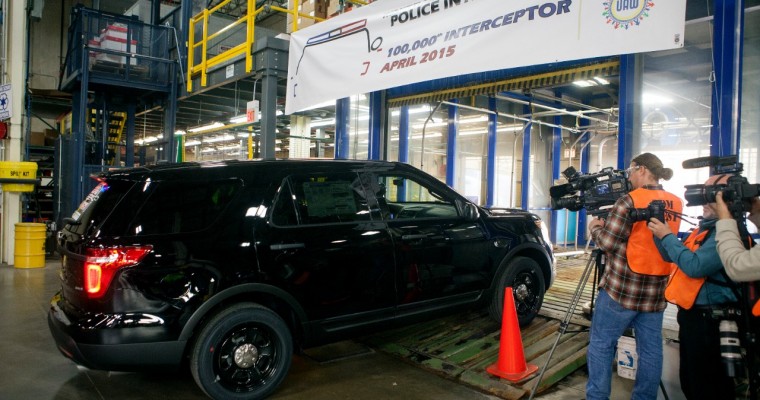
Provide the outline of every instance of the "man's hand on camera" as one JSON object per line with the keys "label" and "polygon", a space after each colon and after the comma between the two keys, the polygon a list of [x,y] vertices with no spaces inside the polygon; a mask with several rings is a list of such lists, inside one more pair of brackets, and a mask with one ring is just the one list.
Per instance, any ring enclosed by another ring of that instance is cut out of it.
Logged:
{"label": "man's hand on camera", "polygon": [[650,218],[650,220],[647,225],[647,226],[657,238],[661,239],[668,235],[668,234],[672,234],[670,227],[666,224],[660,221],[656,218]]}
{"label": "man's hand on camera", "polygon": [[760,197],[755,197],[751,200],[751,204],[750,213],[748,219],[760,230]]}
{"label": "man's hand on camera", "polygon": [[[730,212],[727,205],[724,201],[722,196],[722,192],[718,192],[715,197],[716,197],[716,203],[715,210],[719,219],[732,219],[733,217]],[[755,201],[753,198],[753,211],[754,209],[754,205]]]}
{"label": "man's hand on camera", "polygon": [[598,218],[594,218],[596,219],[591,220],[588,226],[589,228],[589,232],[593,232],[597,227],[599,228],[603,228],[605,224],[605,220]]}

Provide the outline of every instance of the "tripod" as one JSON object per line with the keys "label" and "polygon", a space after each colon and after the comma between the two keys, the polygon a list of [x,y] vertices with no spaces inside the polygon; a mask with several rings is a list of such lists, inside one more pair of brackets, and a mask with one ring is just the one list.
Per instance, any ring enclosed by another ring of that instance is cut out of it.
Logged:
{"label": "tripod", "polygon": [[[598,276],[604,270],[605,264],[605,254],[599,249],[594,249],[591,254],[579,282],[568,309],[560,325],[557,337],[550,351],[543,367],[528,399],[532,400],[550,363],[552,356],[556,349],[562,336],[566,332],[575,310],[581,298],[589,277],[593,270],[594,276],[594,284],[596,284]],[[591,308],[593,313],[594,299],[594,295],[595,291],[592,291]]]}
{"label": "tripod", "polygon": [[[553,354],[557,347],[562,336],[566,332],[575,310],[581,298],[589,277],[592,271],[594,272],[594,284],[598,284],[598,278],[604,272],[606,259],[605,254],[599,249],[593,249],[591,254],[577,287],[573,297],[569,308],[560,324],[557,337],[549,353],[544,365],[534,386],[529,397],[529,400],[533,399],[544,375],[547,370]],[[596,291],[592,290],[590,311],[593,313],[594,304],[594,299]],[[660,388],[666,400],[669,398],[662,382],[660,382]]]}

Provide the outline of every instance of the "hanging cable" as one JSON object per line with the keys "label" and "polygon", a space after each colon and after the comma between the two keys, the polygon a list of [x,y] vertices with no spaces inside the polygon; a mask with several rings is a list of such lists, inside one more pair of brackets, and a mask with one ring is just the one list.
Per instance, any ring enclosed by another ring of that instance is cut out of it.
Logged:
{"label": "hanging cable", "polygon": [[426,135],[426,127],[428,122],[432,120],[433,115],[440,107],[443,102],[439,102],[432,110],[428,115],[424,123],[423,123],[421,143],[420,166],[421,171],[424,165],[425,139]]}

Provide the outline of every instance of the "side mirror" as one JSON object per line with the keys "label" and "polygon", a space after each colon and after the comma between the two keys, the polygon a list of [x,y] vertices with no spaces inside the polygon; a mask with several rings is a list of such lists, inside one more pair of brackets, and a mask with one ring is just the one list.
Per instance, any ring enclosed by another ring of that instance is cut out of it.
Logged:
{"label": "side mirror", "polygon": [[466,201],[464,208],[464,216],[466,220],[471,221],[477,220],[479,217],[479,211],[477,206],[471,203],[467,202]]}

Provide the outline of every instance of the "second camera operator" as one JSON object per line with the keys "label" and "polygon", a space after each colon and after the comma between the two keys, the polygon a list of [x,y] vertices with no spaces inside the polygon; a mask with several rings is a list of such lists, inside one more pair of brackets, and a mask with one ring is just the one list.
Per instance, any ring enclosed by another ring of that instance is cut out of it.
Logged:
{"label": "second camera operator", "polygon": [[[747,251],[739,234],[737,223],[723,199],[722,191],[716,195],[716,209],[719,220],[716,225],[717,250],[728,275],[732,280],[740,282],[760,280],[760,246],[756,246]],[[751,202],[750,212],[748,219],[760,229],[760,197],[754,197]]]}
{"label": "second camera operator", "polygon": [[[665,201],[666,212],[681,214],[683,202],[676,196],[663,190],[659,179],[669,180],[673,174],[672,170],[664,167],[660,159],[651,153],[644,153],[632,159],[629,170],[629,179],[634,190],[616,200],[609,213],[607,220],[595,219],[589,225],[591,235],[597,245],[607,256],[607,264],[599,283],[599,292],[593,311],[590,342],[587,354],[589,377],[586,389],[586,398],[590,400],[609,398],[611,387],[612,362],[618,339],[630,325],[634,328],[639,356],[637,374],[631,399],[656,399],[662,371],[662,329],[663,315],[666,304],[664,293],[672,265],[658,257],[652,234],[647,228],[647,220],[635,221],[630,214],[629,208],[646,208],[654,200]],[[678,232],[678,223],[676,217],[668,220],[672,232]]]}
{"label": "second camera operator", "polygon": [[[730,308],[736,306],[736,298],[726,282],[722,272],[723,266],[716,250],[715,227],[717,220],[715,203],[704,203],[703,208],[703,217],[698,227],[682,243],[671,231],[670,227],[655,218],[651,218],[648,227],[656,237],[655,242],[664,260],[676,263],[678,267],[666,289],[665,294],[667,300],[678,305],[677,320],[679,324],[680,358],[680,385],[687,399],[734,399],[734,381],[724,371],[721,360],[720,321],[726,319]],[[705,185],[726,184],[729,175],[715,175],[706,180]]]}

